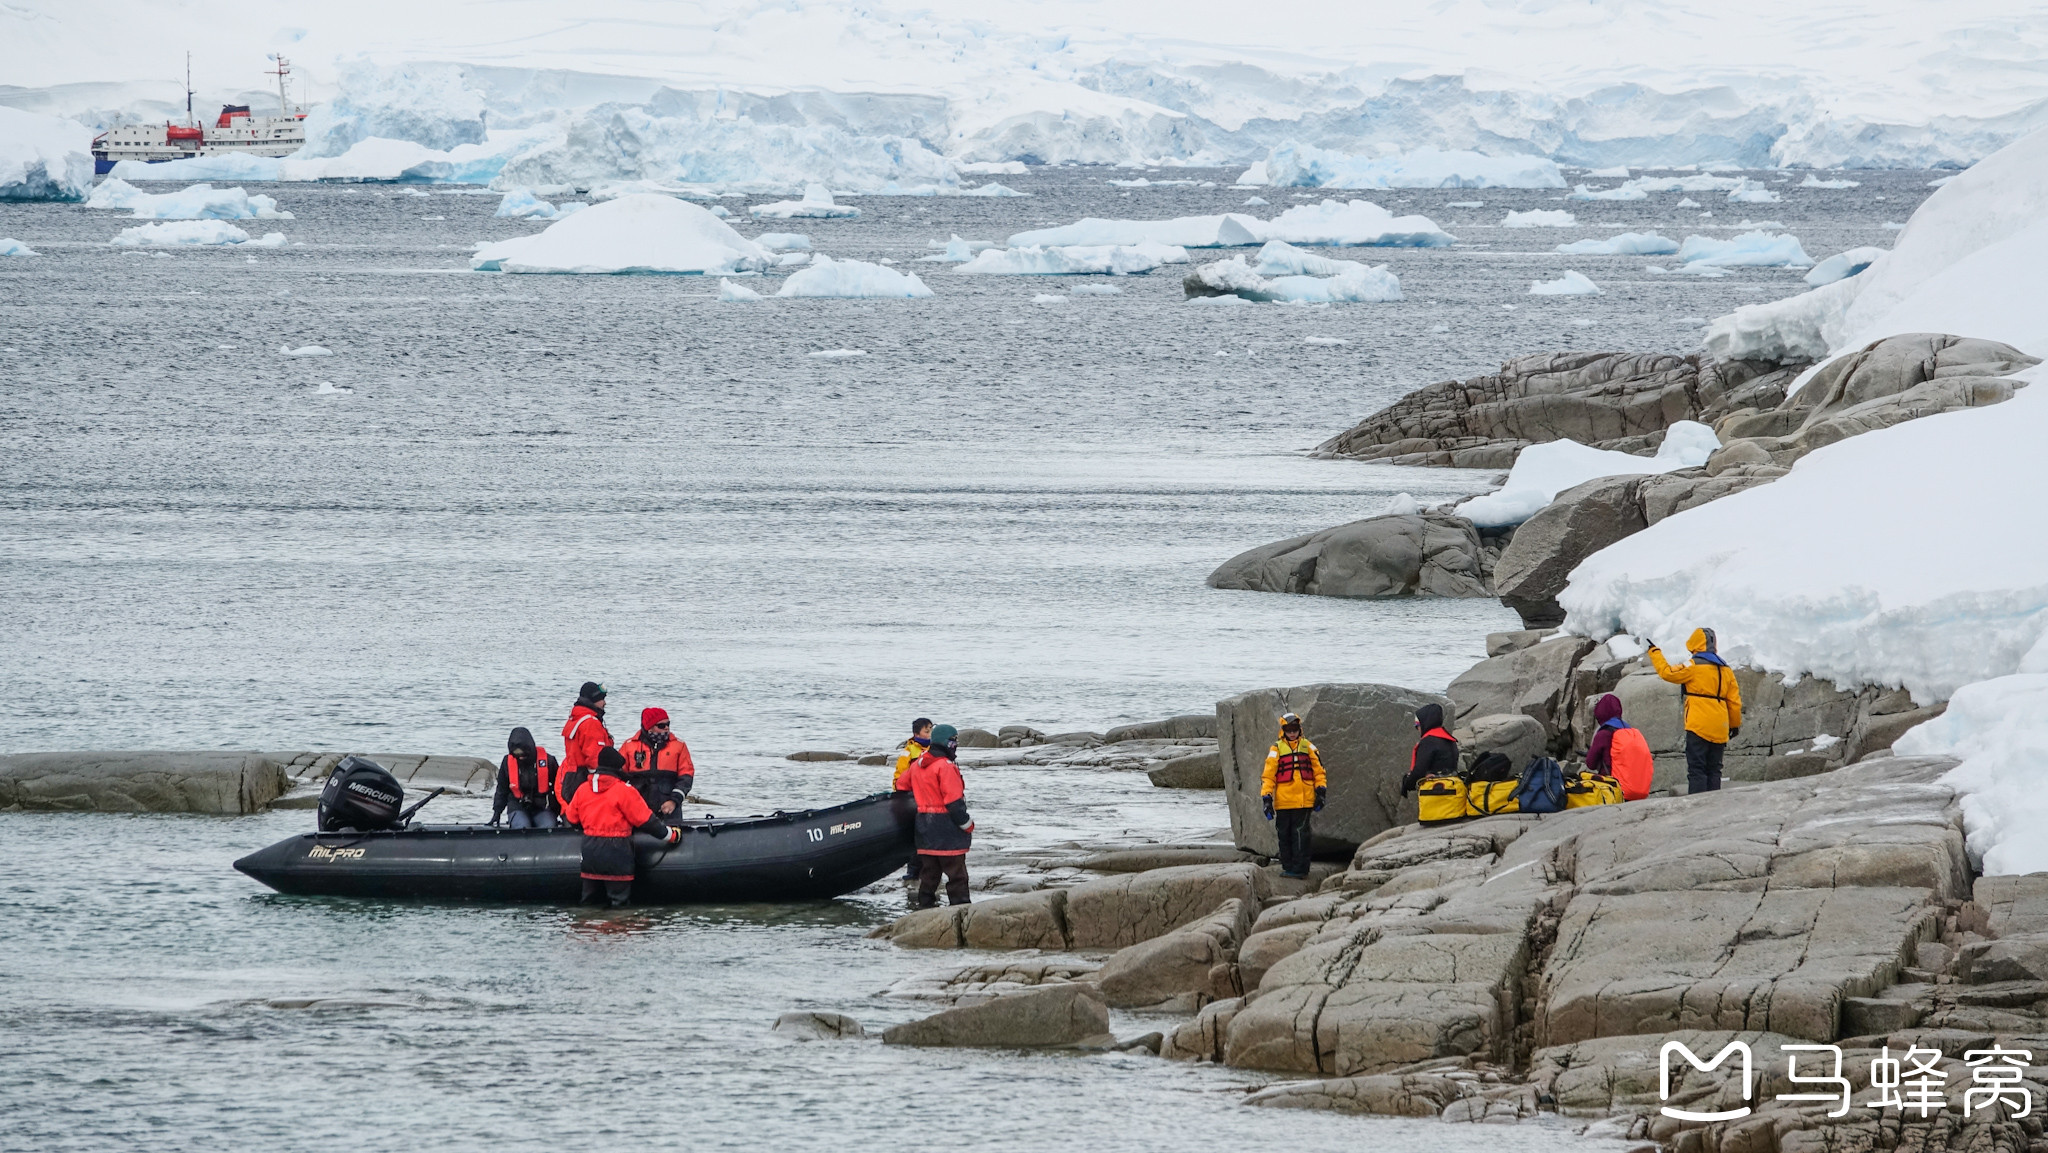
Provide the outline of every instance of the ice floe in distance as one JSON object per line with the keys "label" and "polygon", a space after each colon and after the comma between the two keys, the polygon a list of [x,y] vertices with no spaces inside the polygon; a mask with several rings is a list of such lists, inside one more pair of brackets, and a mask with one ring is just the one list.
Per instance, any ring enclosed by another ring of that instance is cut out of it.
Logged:
{"label": "ice floe in distance", "polygon": [[916,275],[858,260],[836,260],[820,252],[809,266],[789,276],[775,295],[782,298],[920,298],[933,296],[933,292]]}
{"label": "ice floe in distance", "polygon": [[1798,238],[1790,234],[1750,231],[1724,240],[1696,235],[1688,236],[1676,253],[1683,265],[1723,268],[1734,267],[1777,267],[1808,268],[1814,263],[1804,250]]}
{"label": "ice floe in distance", "polygon": [[1567,255],[1669,255],[1679,252],[1679,243],[1658,234],[1629,232],[1616,235],[1603,240],[1590,238],[1558,245],[1554,251]]}
{"label": "ice floe in distance", "polygon": [[1240,213],[1153,220],[1085,218],[1073,224],[1016,233],[1008,238],[1008,247],[1130,246],[1152,244],[1188,248],[1225,247],[1256,244],[1262,242],[1263,221]]}
{"label": "ice floe in distance", "polygon": [[750,288],[721,277],[718,299],[722,302],[759,302],[765,299],[762,294]]}
{"label": "ice floe in distance", "polygon": [[1274,186],[1354,190],[1411,188],[1563,188],[1565,183],[1555,160],[1531,155],[1491,156],[1469,151],[1449,151],[1426,147],[1399,154],[1375,157],[1357,156],[1291,141],[1272,149],[1264,163],[1268,183]]}
{"label": "ice floe in distance", "polygon": [[1533,282],[1527,292],[1532,295],[1557,296],[1602,295],[1603,291],[1590,279],[1575,271],[1567,270],[1557,280]]}
{"label": "ice floe in distance", "polygon": [[1396,216],[1376,203],[1356,199],[1343,202],[1326,198],[1318,203],[1294,206],[1266,222],[1253,221],[1256,239],[1245,243],[1276,240],[1298,245],[1333,246],[1441,247],[1453,244],[1457,238],[1439,228],[1430,217],[1419,215]]}
{"label": "ice floe in distance", "polygon": [[17,239],[11,238],[0,238],[0,256],[35,256],[39,254],[25,243]]}
{"label": "ice floe in distance", "polygon": [[175,192],[156,194],[145,192],[118,178],[110,177],[95,187],[84,203],[87,208],[127,210],[137,219],[186,220],[293,219],[291,212],[280,211],[274,198],[263,195],[251,195],[241,188],[217,189],[203,182]]}
{"label": "ice floe in distance", "polygon": [[858,207],[840,205],[836,203],[831,192],[825,185],[814,183],[806,186],[802,199],[751,206],[748,213],[756,219],[856,219],[862,214]]}
{"label": "ice floe in distance", "polygon": [[1164,264],[1188,263],[1189,257],[1186,248],[1150,243],[1131,245],[1024,246],[1007,249],[986,249],[952,270],[956,274],[1037,275],[1129,275],[1147,272]]}
{"label": "ice floe in distance", "polygon": [[269,233],[258,239],[251,239],[248,233],[233,225],[220,220],[192,220],[147,224],[125,229],[110,242],[115,247],[203,246],[210,245],[252,245],[260,247],[279,247],[285,243],[284,233]]}
{"label": "ice floe in distance", "polygon": [[1536,209],[1523,211],[1508,211],[1500,223],[1500,227],[1511,228],[1560,227],[1574,227],[1577,222],[1574,214],[1565,210]]}
{"label": "ice floe in distance", "polygon": [[700,206],[665,195],[637,193],[598,204],[556,222],[537,234],[482,244],[471,258],[472,269],[513,273],[616,274],[624,273],[727,274],[764,270],[773,263],[768,253]]}

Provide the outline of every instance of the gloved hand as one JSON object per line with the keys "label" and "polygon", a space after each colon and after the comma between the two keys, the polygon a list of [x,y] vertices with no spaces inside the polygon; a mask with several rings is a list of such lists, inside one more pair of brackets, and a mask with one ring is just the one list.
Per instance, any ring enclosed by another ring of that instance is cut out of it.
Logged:
{"label": "gloved hand", "polygon": [[1271,794],[1262,795],[1262,806],[1265,819],[1270,821],[1275,819],[1275,811],[1274,798]]}
{"label": "gloved hand", "polygon": [[682,831],[680,827],[676,826],[669,826],[665,840],[665,844],[670,847],[677,845],[681,839]]}
{"label": "gloved hand", "polygon": [[1731,727],[1730,732],[1730,739],[1731,741],[1740,734],[1741,730],[1740,725]]}
{"label": "gloved hand", "polygon": [[1327,798],[1327,786],[1317,786],[1314,791],[1314,798],[1313,811],[1321,811],[1325,806]]}
{"label": "gloved hand", "polygon": [[976,828],[976,824],[970,820],[968,824],[963,827],[961,831],[968,834],[972,834]]}

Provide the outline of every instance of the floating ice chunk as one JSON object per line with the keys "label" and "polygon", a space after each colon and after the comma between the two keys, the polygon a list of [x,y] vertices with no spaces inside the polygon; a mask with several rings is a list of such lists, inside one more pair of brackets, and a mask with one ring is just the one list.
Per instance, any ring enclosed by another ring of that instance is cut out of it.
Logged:
{"label": "floating ice chunk", "polygon": [[829,359],[848,359],[867,356],[867,351],[860,349],[830,349],[814,351],[807,354],[810,358]]}
{"label": "floating ice chunk", "polygon": [[1314,335],[1303,338],[1303,343],[1313,346],[1332,347],[1348,345],[1349,341],[1344,338]]}
{"label": "floating ice chunk", "polygon": [[314,391],[314,395],[350,395],[354,391],[350,388],[337,386],[332,381],[323,381]]}
{"label": "floating ice chunk", "polygon": [[1018,176],[1027,175],[1029,171],[1028,167],[1023,161],[1001,161],[997,162],[960,162],[955,166],[962,175],[981,176]]}
{"label": "floating ice chunk", "polygon": [[1752,231],[1724,240],[1694,235],[1687,237],[1677,253],[1679,260],[1687,266],[1719,267],[1783,267],[1808,268],[1815,262],[1805,253],[1798,239],[1790,234]]}
{"label": "floating ice chunk", "polygon": [[1132,180],[1106,180],[1107,184],[1113,187],[1132,188],[1185,186],[1189,188],[1198,184],[1196,180],[1162,180],[1154,181],[1144,177],[1140,177]]}
{"label": "floating ice chunk", "polygon": [[770,254],[701,207],[663,194],[636,194],[608,201],[556,222],[540,233],[481,245],[471,259],[471,268],[482,271],[584,274],[663,273],[728,275],[744,271],[762,271],[771,265]]}
{"label": "floating ice chunk", "polygon": [[1630,168],[1623,166],[1589,170],[1584,174],[1590,179],[1615,179],[1628,180],[1631,175]]}
{"label": "floating ice chunk", "polygon": [[1265,186],[1270,183],[1266,162],[1262,160],[1253,163],[1236,179],[1235,184],[1240,187],[1256,187]]}
{"label": "floating ice chunk", "polygon": [[1037,246],[985,250],[952,270],[957,274],[1041,275],[1128,275],[1146,272],[1167,263],[1186,263],[1190,260],[1185,249],[1177,246],[1142,243],[1134,245],[1113,245],[1041,247]]}
{"label": "floating ice chunk", "polygon": [[0,238],[0,256],[35,256],[39,254],[25,243],[13,238]]}
{"label": "floating ice chunk", "polygon": [[37,200],[74,201],[84,200],[92,186],[94,162],[90,151],[92,132],[75,121],[0,106],[0,202]]}
{"label": "floating ice chunk", "polygon": [[1509,228],[1560,227],[1571,227],[1576,225],[1576,218],[1573,213],[1563,210],[1546,210],[1539,209],[1526,211],[1508,211],[1499,226]]}
{"label": "floating ice chunk", "polygon": [[[115,247],[229,245],[252,243],[250,236],[240,228],[219,220],[195,220],[147,224],[125,229],[110,242]],[[252,242],[272,247],[267,235],[262,242]],[[283,244],[282,234],[270,234],[278,237],[276,244]]]}
{"label": "floating ice chunk", "polygon": [[1248,198],[1243,202],[1243,206],[1248,207],[1258,207],[1269,206],[1269,201],[1262,197],[1254,195]]}
{"label": "floating ice chunk", "polygon": [[1697,208],[1701,207],[1700,203],[1693,200],[1689,197],[1679,200],[1674,207],[1681,208]]}
{"label": "floating ice chunk", "polygon": [[1615,235],[1605,240],[1587,239],[1558,245],[1555,249],[1557,253],[1569,255],[1669,255],[1679,251],[1679,243],[1657,234],[1632,232]]}
{"label": "floating ice chunk", "polygon": [[1775,190],[1764,188],[1747,188],[1731,191],[1726,198],[1732,202],[1751,203],[1769,203],[1778,202],[1781,198]]}
{"label": "floating ice chunk", "polygon": [[1268,241],[1254,257],[1254,269],[1260,276],[1307,275],[1326,276],[1343,274],[1364,266],[1360,262],[1339,260],[1304,251],[1284,241]]}
{"label": "floating ice chunk", "polygon": [[808,297],[825,298],[920,298],[933,296],[933,292],[916,275],[857,260],[835,260],[821,253],[815,256],[811,265],[789,276],[775,295],[788,298]]}
{"label": "floating ice chunk", "polygon": [[1264,223],[1242,213],[1154,220],[1127,220],[1086,218],[1073,224],[1017,233],[1008,238],[1008,247],[1134,246],[1146,243],[1186,248],[1238,246],[1261,243]]}
{"label": "floating ice chunk", "polygon": [[281,347],[280,354],[289,357],[323,357],[333,355],[332,350],[320,345],[308,345],[297,348]]}
{"label": "floating ice chunk", "polygon": [[765,299],[760,293],[746,286],[735,283],[722,277],[719,283],[720,288],[718,298],[722,302],[759,302]]}
{"label": "floating ice chunk", "polygon": [[1121,294],[1123,290],[1119,287],[1113,285],[1095,284],[1080,284],[1072,287],[1069,291],[1075,295],[1114,295]]}
{"label": "floating ice chunk", "polygon": [[1728,191],[1746,187],[1749,181],[1742,177],[1719,177],[1706,174],[1697,174],[1680,177],[1639,177],[1625,185],[1649,193],[1678,191],[1683,192]]}
{"label": "floating ice chunk", "polygon": [[110,178],[94,188],[84,203],[89,208],[130,210],[134,218],[164,220],[222,219],[293,219],[292,213],[279,211],[273,198],[261,195],[250,196],[242,188],[216,189],[204,182],[176,192],[157,194],[144,192],[117,178]]}
{"label": "floating ice chunk", "polygon": [[557,218],[559,214],[555,205],[539,198],[531,189],[519,188],[506,192],[494,216],[501,218],[512,218],[550,220]]}
{"label": "floating ice chunk", "polygon": [[1578,201],[1634,201],[1648,199],[1648,193],[1642,189],[1631,184],[1626,184],[1605,190],[1595,190],[1584,184],[1579,184],[1567,195],[1567,199]]}
{"label": "floating ice chunk", "polygon": [[278,232],[265,233],[258,239],[248,242],[248,246],[255,247],[275,248],[282,247],[286,244],[285,234]]}
{"label": "floating ice chunk", "polygon": [[1270,279],[1263,277],[1239,256],[1197,267],[1187,278],[1187,290],[1194,295],[1231,295],[1252,301],[1314,304],[1400,301],[1399,279],[1383,266],[1372,267],[1352,262],[1336,262],[1348,265],[1344,272],[1331,276],[1285,275]]}
{"label": "floating ice chunk", "polygon": [[1475,209],[1484,207],[1484,201],[1457,201],[1455,202],[1447,202],[1446,207],[1468,209]]}
{"label": "floating ice chunk", "polygon": [[943,251],[920,258],[924,261],[935,262],[962,263],[972,260],[977,253],[996,247],[993,242],[986,241],[966,240],[954,233],[948,241],[927,241],[927,247],[942,249]]}
{"label": "floating ice chunk", "polygon": [[860,216],[861,210],[855,207],[837,205],[830,190],[822,184],[813,183],[807,186],[802,199],[795,201],[782,201],[749,207],[748,211],[755,219],[853,219]]}
{"label": "floating ice chunk", "polygon": [[1457,512],[1482,528],[1497,528],[1520,524],[1549,504],[1558,492],[1606,476],[1662,473],[1701,465],[1719,444],[1711,429],[1697,422],[1679,421],[1667,430],[1668,455],[1663,448],[1655,458],[1592,448],[1568,439],[1533,444],[1521,450],[1503,486],[1494,492],[1470,499],[1457,506]]}
{"label": "floating ice chunk", "polygon": [[1344,189],[1444,188],[1563,188],[1564,182],[1556,162],[1542,157],[1525,155],[1498,157],[1467,151],[1447,151],[1426,147],[1401,154],[1377,157],[1360,157],[1290,141],[1271,150],[1265,163],[1269,183],[1275,186]]}
{"label": "floating ice chunk", "polygon": [[1861,273],[1875,261],[1886,254],[1887,250],[1871,246],[1861,246],[1829,257],[1817,263],[1805,276],[1805,283],[1814,286],[1826,285]]}
{"label": "floating ice chunk", "polygon": [[[804,266],[810,262],[812,254],[805,252],[787,252],[775,257],[773,263],[774,268],[791,268]],[[882,263],[893,263],[886,260]]]}
{"label": "floating ice chunk", "polygon": [[1011,198],[1026,197],[1032,194],[1015,190],[996,182],[990,182],[976,187],[961,189],[959,196]]}
{"label": "floating ice chunk", "polygon": [[1746,229],[1783,230],[1786,226],[1783,222],[1772,220],[1757,221],[1745,219],[1736,227]]}
{"label": "floating ice chunk", "polygon": [[761,234],[754,238],[755,243],[768,250],[776,252],[797,251],[810,251],[813,243],[808,235],[800,233],[780,233],[770,232]]}
{"label": "floating ice chunk", "polygon": [[1452,245],[1456,238],[1440,229],[1432,219],[1421,215],[1396,216],[1377,204],[1362,200],[1343,202],[1326,199],[1317,204],[1293,206],[1267,222],[1252,222],[1257,228],[1255,243],[1259,240],[1280,240],[1291,244],[1400,247],[1436,247]]}
{"label": "floating ice chunk", "polygon": [[1860,182],[1847,179],[1836,179],[1822,180],[1815,174],[1811,173],[1797,186],[1801,188],[1820,189],[1851,189],[1860,187]]}
{"label": "floating ice chunk", "polygon": [[1588,278],[1575,271],[1567,270],[1559,279],[1551,281],[1532,282],[1528,292],[1532,295],[1558,296],[1601,295],[1604,291]]}
{"label": "floating ice chunk", "polygon": [[1032,302],[1038,304],[1056,304],[1068,302],[1069,296],[1062,294],[1048,294],[1042,293],[1034,296]]}

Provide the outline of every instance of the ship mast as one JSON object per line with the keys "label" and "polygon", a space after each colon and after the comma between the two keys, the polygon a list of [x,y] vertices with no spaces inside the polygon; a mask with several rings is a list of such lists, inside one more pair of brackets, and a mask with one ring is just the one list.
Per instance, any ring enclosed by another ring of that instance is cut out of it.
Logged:
{"label": "ship mast", "polygon": [[280,99],[281,115],[288,117],[293,114],[286,98],[285,78],[290,72],[288,60],[279,54],[272,54],[271,58],[275,61],[276,67],[272,71],[278,78],[278,88]]}
{"label": "ship mast", "polygon": [[187,127],[193,127],[196,123],[193,110],[193,92],[191,78],[191,53],[188,49],[187,58],[186,94],[187,112]]}

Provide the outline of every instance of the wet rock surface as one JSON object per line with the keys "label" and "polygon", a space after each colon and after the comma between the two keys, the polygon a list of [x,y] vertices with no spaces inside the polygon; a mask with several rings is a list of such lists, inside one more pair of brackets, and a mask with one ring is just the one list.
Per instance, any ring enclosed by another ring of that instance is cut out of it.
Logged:
{"label": "wet rock surface", "polygon": [[239,814],[259,811],[291,787],[286,764],[277,754],[229,751],[28,753],[0,756],[0,807],[46,810]]}
{"label": "wet rock surface", "polygon": [[1253,548],[1223,563],[1206,579],[1210,588],[1358,598],[1421,597],[1492,597],[1495,562],[1511,532],[1483,532],[1466,519],[1449,513],[1433,512],[1376,516]]}
{"label": "wet rock surface", "polygon": [[893,1026],[882,1033],[886,1045],[993,1047],[1051,1047],[1110,1041],[1108,1009],[1092,987],[1081,983],[1061,983],[942,1011],[923,1019]]}

